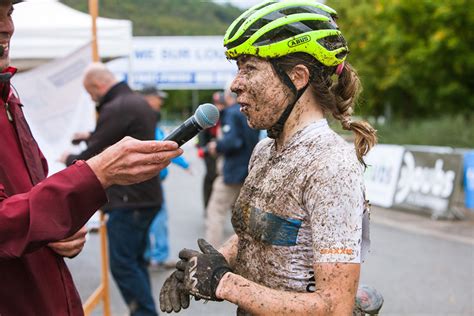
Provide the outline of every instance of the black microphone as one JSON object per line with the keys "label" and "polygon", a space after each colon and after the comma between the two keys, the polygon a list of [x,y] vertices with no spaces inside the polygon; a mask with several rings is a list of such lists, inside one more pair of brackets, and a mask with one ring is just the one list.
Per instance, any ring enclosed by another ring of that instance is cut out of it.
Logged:
{"label": "black microphone", "polygon": [[219,118],[219,111],[215,105],[207,103],[199,106],[192,117],[189,118],[183,123],[169,134],[164,140],[168,140],[175,141],[180,146],[181,146],[199,133],[201,130],[209,128],[216,125]]}

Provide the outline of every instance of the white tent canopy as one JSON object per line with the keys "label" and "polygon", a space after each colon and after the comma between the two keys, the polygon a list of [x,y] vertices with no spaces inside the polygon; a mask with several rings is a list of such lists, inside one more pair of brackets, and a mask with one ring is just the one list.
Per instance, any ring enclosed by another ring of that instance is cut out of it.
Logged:
{"label": "white tent canopy", "polygon": [[[17,65],[22,60],[45,60],[61,58],[71,53],[91,41],[91,16],[87,14],[73,9],[55,0],[31,0],[16,5],[13,15],[15,26],[15,33],[11,41],[10,55],[14,60],[13,64]],[[101,58],[110,58],[129,55],[132,47],[132,23],[128,20],[119,20],[98,17],[97,22],[99,54]]]}

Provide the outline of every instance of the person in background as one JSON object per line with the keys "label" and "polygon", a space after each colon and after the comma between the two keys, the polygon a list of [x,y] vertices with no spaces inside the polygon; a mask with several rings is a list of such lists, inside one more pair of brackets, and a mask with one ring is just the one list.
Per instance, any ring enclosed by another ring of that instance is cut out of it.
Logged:
{"label": "person in background", "polygon": [[248,173],[248,163],[253,150],[259,139],[259,131],[251,128],[247,125],[246,118],[240,111],[240,107],[236,102],[236,95],[227,89],[224,95],[226,107],[222,110],[220,134],[217,140],[211,141],[206,146],[208,153],[212,156],[218,157],[217,164],[217,176],[214,181],[210,198],[206,211],[207,215],[205,223],[206,229],[205,235],[207,240],[213,245],[218,246],[225,240],[223,236],[225,220],[228,213],[231,209],[239,193],[243,183]]}
{"label": "person in background", "polygon": [[[214,127],[202,130],[198,135],[198,145],[197,143],[199,157],[204,159],[206,171],[203,181],[203,198],[205,214],[203,214],[207,217],[206,209],[212,192],[212,186],[214,181],[217,176],[216,167],[216,156],[210,154],[207,148],[207,144],[217,139],[218,132],[220,125],[219,121]],[[213,104],[217,107],[220,113],[225,107],[225,103],[224,92],[215,91],[212,96]]]}
{"label": "person in background", "polygon": [[[153,220],[148,232],[148,241],[145,253],[145,258],[149,263],[149,269],[158,271],[162,269],[170,269],[175,267],[176,261],[167,261],[169,256],[169,248],[168,211],[166,206],[165,195],[163,187],[163,182],[169,173],[168,168],[164,168],[160,173],[160,178],[162,185],[163,200],[160,209]],[[155,140],[163,140],[165,137],[165,132],[160,128],[161,114],[161,109],[167,94],[153,86],[148,86],[141,90],[142,94],[155,114],[157,123],[155,131]],[[190,166],[184,157],[180,156],[170,161],[174,164],[182,168],[191,174]]]}
{"label": "person in background", "polygon": [[[107,226],[110,266],[113,277],[132,315],[157,315],[152,293],[146,261],[144,257],[149,227],[153,219],[161,207],[162,195],[159,177],[155,176],[149,180],[129,186],[112,186],[107,191],[108,202],[102,209],[108,213]],[[103,63],[92,63],[85,72],[83,83],[86,90],[97,104],[98,118],[97,125],[87,141],[87,149],[77,155],[63,154],[63,161],[69,166],[76,160],[87,159],[103,150],[121,138],[128,136],[143,140],[155,140],[156,115],[143,97],[133,92],[125,82],[119,82],[112,73]]]}
{"label": "person in background", "polygon": [[48,177],[47,163],[31,133],[23,113],[20,97],[14,93],[10,80],[17,70],[9,65],[10,41],[14,32],[13,13],[15,4],[22,1],[2,0],[0,4],[0,148],[0,303],[0,315],[19,315],[23,316],[54,315],[81,316],[83,312],[81,300],[64,259],[77,256],[85,244],[85,230],[81,229],[87,221],[107,200],[105,190],[115,185],[129,185],[145,181],[156,176],[160,170],[169,164],[169,160],[181,154],[182,150],[173,142],[142,141],[126,137],[87,160],[77,160],[71,166]]}
{"label": "person in background", "polygon": [[[238,305],[237,315],[352,315],[362,262],[369,248],[368,223],[369,214],[364,185],[364,156],[376,143],[376,132],[369,123],[352,119],[354,105],[360,89],[360,82],[356,72],[346,60],[349,50],[346,41],[336,23],[337,13],[332,8],[311,0],[289,0],[285,1],[266,1],[247,10],[231,24],[224,38],[227,58],[236,59],[238,71],[231,86],[251,127],[268,130],[268,136],[257,145],[250,161],[248,176],[233,209],[232,222],[235,233],[218,251],[203,239],[197,240],[201,251],[182,249],[176,271],[164,283],[160,296],[161,309],[168,312],[187,307],[189,303],[188,293],[205,300],[225,300]],[[332,115],[345,129],[354,132],[355,144],[347,142],[328,126],[326,115]]]}

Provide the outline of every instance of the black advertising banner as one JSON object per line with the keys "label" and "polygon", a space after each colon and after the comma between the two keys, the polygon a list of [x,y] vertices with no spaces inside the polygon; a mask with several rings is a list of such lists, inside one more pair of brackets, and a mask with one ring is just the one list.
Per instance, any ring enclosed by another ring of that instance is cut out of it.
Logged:
{"label": "black advertising banner", "polygon": [[455,188],[459,181],[458,179],[461,175],[463,159],[461,155],[452,153],[423,150],[406,149],[403,158],[398,182],[394,198],[394,207],[418,211],[430,214],[431,216],[435,218],[448,216],[451,202]]}

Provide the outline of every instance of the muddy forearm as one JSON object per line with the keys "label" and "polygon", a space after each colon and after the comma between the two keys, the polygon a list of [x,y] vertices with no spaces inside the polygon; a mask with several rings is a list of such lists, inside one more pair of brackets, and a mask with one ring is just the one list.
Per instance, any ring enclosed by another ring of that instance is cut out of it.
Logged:
{"label": "muddy forearm", "polygon": [[222,279],[216,291],[217,296],[237,305],[253,315],[332,315],[326,304],[319,293],[304,293],[288,292],[275,290],[259,285],[233,273],[226,273]]}
{"label": "muddy forearm", "polygon": [[232,267],[234,266],[236,255],[237,257],[238,241],[238,235],[234,234],[220,247],[218,251],[225,257],[227,261],[230,265]]}

